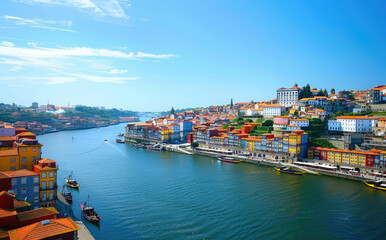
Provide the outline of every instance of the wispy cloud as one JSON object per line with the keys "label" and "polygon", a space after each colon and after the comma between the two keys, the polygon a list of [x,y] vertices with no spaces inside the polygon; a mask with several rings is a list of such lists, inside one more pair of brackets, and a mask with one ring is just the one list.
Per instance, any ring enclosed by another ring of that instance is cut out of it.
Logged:
{"label": "wispy cloud", "polygon": [[0,45],[2,46],[9,47],[14,47],[15,45],[11,42],[6,41],[2,41]]}
{"label": "wispy cloud", "polygon": [[116,18],[127,18],[127,16],[117,0],[60,0],[18,0],[22,2],[46,5],[60,5],[74,8],[80,11],[100,16],[110,16]]}
{"label": "wispy cloud", "polygon": [[119,74],[126,73],[129,71],[127,70],[112,69],[108,71],[97,71],[101,73],[114,74]]}
{"label": "wispy cloud", "polygon": [[57,20],[45,20],[37,18],[35,19],[27,19],[19,17],[14,16],[5,15],[0,17],[3,18],[12,23],[16,25],[23,25],[32,27],[37,28],[42,28],[46,29],[63,31],[72,32],[76,32],[72,30],[67,28],[62,28],[65,27],[71,27],[72,23],[72,21]]}
{"label": "wispy cloud", "polygon": [[140,77],[113,77],[107,76],[109,77],[92,75],[82,74],[71,74],[69,75],[73,76],[86,80],[94,82],[103,83],[113,83],[122,84],[128,82],[126,81],[131,81],[140,79]]}
{"label": "wispy cloud", "polygon": [[56,84],[61,84],[73,82],[78,81],[79,80],[75,77],[69,76],[46,76],[42,77],[28,76],[18,76],[14,77],[0,77],[0,80],[11,81],[20,81],[25,84],[35,84],[39,83]]}
{"label": "wispy cloud", "polygon": [[151,19],[143,18],[139,18],[140,22],[141,21],[147,22],[152,20]]}

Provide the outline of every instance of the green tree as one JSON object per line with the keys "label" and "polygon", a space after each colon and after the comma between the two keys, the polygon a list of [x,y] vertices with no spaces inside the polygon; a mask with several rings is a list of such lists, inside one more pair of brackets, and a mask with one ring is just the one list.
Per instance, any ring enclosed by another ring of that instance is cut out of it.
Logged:
{"label": "green tree", "polygon": [[311,88],[309,84],[306,85],[306,87],[305,85],[299,95],[299,99],[305,98],[309,98],[313,97],[313,95],[311,91]]}
{"label": "green tree", "polygon": [[196,142],[192,142],[191,145],[192,148],[195,149],[200,145]]}
{"label": "green tree", "polygon": [[233,99],[231,99],[230,108],[233,109]]}
{"label": "green tree", "polygon": [[269,126],[267,127],[273,126],[273,121],[271,120],[266,120],[263,124],[262,122],[262,126]]}

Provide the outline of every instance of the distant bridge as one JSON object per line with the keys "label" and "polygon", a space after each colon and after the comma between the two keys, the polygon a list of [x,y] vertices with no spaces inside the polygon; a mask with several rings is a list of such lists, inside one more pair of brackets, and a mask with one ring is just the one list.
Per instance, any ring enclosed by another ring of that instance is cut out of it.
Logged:
{"label": "distant bridge", "polygon": [[147,116],[160,117],[161,117],[161,112],[137,112],[137,117]]}

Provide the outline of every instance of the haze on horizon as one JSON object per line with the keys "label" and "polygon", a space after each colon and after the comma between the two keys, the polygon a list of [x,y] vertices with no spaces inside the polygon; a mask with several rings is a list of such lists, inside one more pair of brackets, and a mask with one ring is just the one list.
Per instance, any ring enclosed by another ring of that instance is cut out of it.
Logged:
{"label": "haze on horizon", "polygon": [[296,81],[301,87],[309,83],[313,87],[327,89],[365,89],[386,83],[386,14],[386,2],[373,0],[367,1],[204,1],[188,1],[84,0],[79,2],[64,0],[5,0],[0,3],[0,73],[1,89],[0,102],[15,103],[28,106],[35,101],[41,104],[51,103],[57,105],[78,104],[143,111],[159,111],[181,108],[228,104],[231,98],[236,102],[269,100],[276,97],[276,90],[281,87],[291,87]]}

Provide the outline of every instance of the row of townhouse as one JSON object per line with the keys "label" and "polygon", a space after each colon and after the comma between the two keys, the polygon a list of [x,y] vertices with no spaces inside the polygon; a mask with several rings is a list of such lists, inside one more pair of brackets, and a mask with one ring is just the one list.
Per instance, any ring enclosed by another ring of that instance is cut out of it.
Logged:
{"label": "row of townhouse", "polygon": [[266,117],[272,117],[277,115],[281,115],[285,112],[285,107],[279,104],[278,104],[257,103],[251,108],[245,107],[244,107],[239,110],[239,116],[255,116],[260,115]]}
{"label": "row of townhouse", "polygon": [[373,149],[369,151],[357,151],[353,150],[333,149],[317,147],[310,147],[308,150],[308,158],[312,159],[328,161],[334,163],[339,164],[339,163],[356,166],[384,168],[386,167],[386,151],[379,150]]}
{"label": "row of townhouse", "polygon": [[226,129],[218,128],[210,128],[206,126],[198,126],[194,129],[193,136],[193,140],[200,144],[206,144],[204,145],[244,149],[251,151],[265,151],[277,153],[289,153],[295,155],[299,155],[303,157],[307,157],[308,134],[301,130],[295,130],[287,134],[280,136],[276,136],[273,134],[264,134],[261,136],[252,136],[248,133],[256,126],[256,123],[247,123],[240,129],[234,129],[234,127],[230,126]]}
{"label": "row of townhouse", "polygon": [[295,118],[293,118],[289,116],[275,116],[274,118],[274,122],[273,127],[281,129],[283,131],[287,131],[300,130],[303,128],[308,128],[310,125],[309,119]]}
{"label": "row of townhouse", "polygon": [[154,140],[166,143],[187,143],[188,133],[192,132],[192,121],[187,120],[183,120],[178,123],[175,122],[166,124],[162,123],[157,123],[155,120],[155,124],[151,122],[143,123],[131,123],[127,124],[125,132],[125,136],[129,138],[145,139]]}
{"label": "row of townhouse", "polygon": [[16,133],[22,131],[14,136],[6,136],[0,137],[0,146],[6,146],[0,149],[0,181],[5,184],[0,184],[0,190],[8,191],[9,190],[14,191],[16,198],[25,200],[35,208],[43,206],[56,206],[57,194],[57,171],[56,162],[53,160],[41,158],[41,149],[43,145],[36,140],[36,135],[21,129],[15,129]]}

